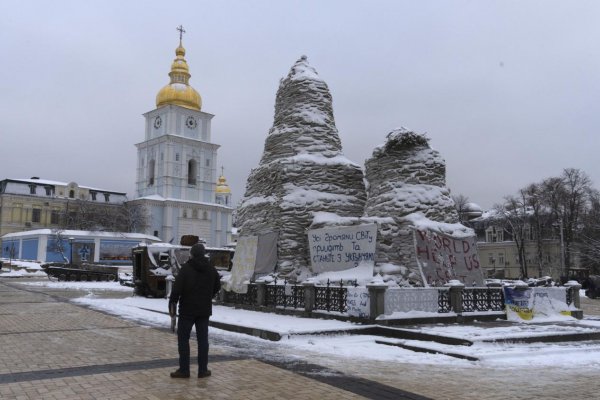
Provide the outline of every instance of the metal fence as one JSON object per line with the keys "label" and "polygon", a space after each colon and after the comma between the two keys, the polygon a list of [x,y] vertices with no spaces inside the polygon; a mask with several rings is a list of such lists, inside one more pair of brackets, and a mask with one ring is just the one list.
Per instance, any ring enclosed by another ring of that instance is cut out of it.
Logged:
{"label": "metal fence", "polygon": [[257,286],[249,283],[247,293],[237,293],[232,291],[226,292],[226,297],[225,301],[229,303],[244,305],[257,305]]}
{"label": "metal fence", "polygon": [[291,284],[285,280],[283,281],[283,285],[277,284],[277,279],[274,283],[266,286],[265,305],[268,306],[288,308],[292,308],[296,309],[299,308],[304,309],[305,305],[305,300],[304,287],[295,283]]}
{"label": "metal fence", "polygon": [[462,290],[462,308],[463,312],[490,311],[504,311],[504,297],[502,288],[474,288],[466,288]]}
{"label": "metal fence", "polygon": [[447,289],[442,289],[438,290],[438,313],[448,313],[451,311],[450,296],[449,289],[445,288]]}
{"label": "metal fence", "polygon": [[[326,286],[315,286],[315,303],[314,308],[315,310],[332,311],[343,313],[347,312],[347,288],[343,286],[343,281],[340,281],[339,286],[332,284],[328,279]],[[357,286],[356,281],[353,286]]]}
{"label": "metal fence", "polygon": [[[225,303],[262,307],[305,310],[309,312],[316,311],[335,312],[348,315],[348,287],[358,287],[357,282],[329,281],[323,285],[300,284],[288,282],[287,280],[276,280],[270,283],[256,282],[249,283],[247,293],[241,294],[230,292],[224,292],[222,299]],[[484,312],[503,312],[506,308],[503,287],[465,287],[456,291],[452,288],[437,288],[437,313],[444,314],[455,312],[459,313]],[[566,290],[566,301],[568,305],[575,302],[571,290]],[[375,301],[371,292],[371,302]],[[435,310],[435,297],[432,304]],[[409,291],[417,289],[405,288]],[[367,287],[361,289],[367,292]]]}

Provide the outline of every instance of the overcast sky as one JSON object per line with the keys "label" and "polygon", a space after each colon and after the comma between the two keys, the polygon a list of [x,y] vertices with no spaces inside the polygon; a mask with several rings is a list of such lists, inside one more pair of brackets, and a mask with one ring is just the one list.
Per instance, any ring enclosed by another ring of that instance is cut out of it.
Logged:
{"label": "overcast sky", "polygon": [[192,76],[190,83],[203,97],[203,111],[213,114],[212,141],[222,146],[217,155],[237,201],[243,194],[250,169],[257,166],[272,122],[278,82],[303,53],[329,86],[333,99],[334,113],[345,156],[362,165],[392,129],[401,126],[429,135],[431,146],[440,152],[447,164],[447,183],[453,194],[463,194],[486,209],[529,183],[560,174],[564,167],[581,168],[599,187],[598,150],[600,74],[600,1],[235,1],[4,1],[0,2],[0,51],[3,57],[0,78],[0,179],[38,177],[125,192],[133,199],[137,153],[134,145],[144,140],[144,113],[155,108],[155,94],[169,82],[168,74],[178,40],[177,25],[185,26],[184,45]]}

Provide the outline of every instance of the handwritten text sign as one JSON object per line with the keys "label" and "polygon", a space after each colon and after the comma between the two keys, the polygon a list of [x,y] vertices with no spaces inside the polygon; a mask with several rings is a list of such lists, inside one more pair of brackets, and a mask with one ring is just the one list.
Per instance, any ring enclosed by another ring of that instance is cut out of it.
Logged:
{"label": "handwritten text sign", "polygon": [[366,224],[347,227],[323,228],[321,229],[309,230],[308,234],[310,250],[310,259],[313,272],[337,271],[349,269],[357,266],[362,263],[368,263],[373,264],[375,252],[377,228],[376,224]]}
{"label": "handwritten text sign", "polygon": [[351,316],[363,318],[368,318],[370,314],[370,298],[369,293],[367,288],[363,287],[347,287],[347,314]]}
{"label": "handwritten text sign", "polygon": [[424,281],[431,286],[441,286],[451,280],[458,280],[468,286],[477,285],[483,285],[483,276],[477,252],[475,236],[456,238],[429,230],[415,229],[414,233],[417,262],[421,270]]}

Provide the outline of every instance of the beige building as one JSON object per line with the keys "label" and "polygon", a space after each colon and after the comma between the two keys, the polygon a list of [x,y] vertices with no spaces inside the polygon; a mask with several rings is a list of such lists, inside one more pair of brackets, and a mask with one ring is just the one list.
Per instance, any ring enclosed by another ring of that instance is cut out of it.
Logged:
{"label": "beige building", "polygon": [[[520,262],[516,244],[510,235],[499,226],[490,224],[484,227],[475,227],[478,238],[477,246],[481,266],[485,276],[507,279],[516,279],[522,277]],[[525,258],[527,269],[527,277],[531,278],[549,276],[557,279],[564,275],[564,264],[562,257],[562,248],[560,238],[550,238],[542,240],[542,259],[538,261],[538,253],[537,242],[531,231],[525,242]]]}
{"label": "beige building", "polygon": [[35,177],[28,179],[7,179],[0,181],[0,236],[5,234],[44,228],[58,229],[69,225],[69,219],[77,216],[90,220],[93,213],[95,218],[102,214],[109,216],[122,209],[127,198],[125,193],[81,186],[74,182],[67,183],[40,179]]}

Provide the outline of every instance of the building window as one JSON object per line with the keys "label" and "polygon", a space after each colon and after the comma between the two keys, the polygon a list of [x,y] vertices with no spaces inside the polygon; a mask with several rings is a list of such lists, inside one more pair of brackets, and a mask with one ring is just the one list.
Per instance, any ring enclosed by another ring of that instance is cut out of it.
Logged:
{"label": "building window", "polygon": [[52,189],[54,189],[50,186],[45,186],[45,191],[47,196],[51,196],[52,194]]}
{"label": "building window", "polygon": [[530,226],[526,226],[524,230],[526,239],[531,241],[535,240],[535,234],[534,229]]}
{"label": "building window", "polygon": [[185,208],[183,211],[183,218],[187,218],[187,211]]}
{"label": "building window", "polygon": [[75,192],[74,190],[70,190],[69,193],[69,198],[75,198]]}
{"label": "building window", "polygon": [[33,210],[32,208],[32,222],[39,223],[41,220],[41,209],[34,208]]}
{"label": "building window", "polygon": [[153,233],[153,236],[158,237],[158,233],[159,233],[156,229]]}
{"label": "building window", "polygon": [[108,193],[104,193],[105,202],[109,202],[110,200],[110,194]]}
{"label": "building window", "polygon": [[197,165],[196,161],[192,159],[188,163],[188,185],[196,185]]}
{"label": "building window", "polygon": [[505,262],[504,258],[504,254],[499,253],[498,256],[498,261],[499,265],[504,265]]}
{"label": "building window", "polygon": [[30,194],[36,194],[36,185],[32,184],[30,185],[29,186],[30,190]]}
{"label": "building window", "polygon": [[148,186],[152,186],[154,184],[155,172],[155,160],[150,160],[148,168]]}
{"label": "building window", "polygon": [[175,157],[175,161],[179,161],[180,160],[180,156],[179,153],[176,153]]}
{"label": "building window", "polygon": [[96,201],[96,195],[97,193],[93,191],[90,192],[91,196],[91,199],[94,201]]}
{"label": "building window", "polygon": [[203,219],[206,220],[208,219],[208,215],[207,211],[204,211],[203,214]]}
{"label": "building window", "polygon": [[486,231],[486,242],[499,242],[503,241],[503,230],[501,229],[496,229],[496,227],[492,226],[493,227],[489,227]]}
{"label": "building window", "polygon": [[59,211],[57,210],[53,210],[52,209],[50,218],[51,220],[51,224],[59,224]]}
{"label": "building window", "polygon": [[205,163],[206,167],[210,167],[210,159],[206,159]]}
{"label": "building window", "polygon": [[197,209],[193,209],[192,212],[192,217],[193,219],[197,219],[198,217],[198,211]]}

